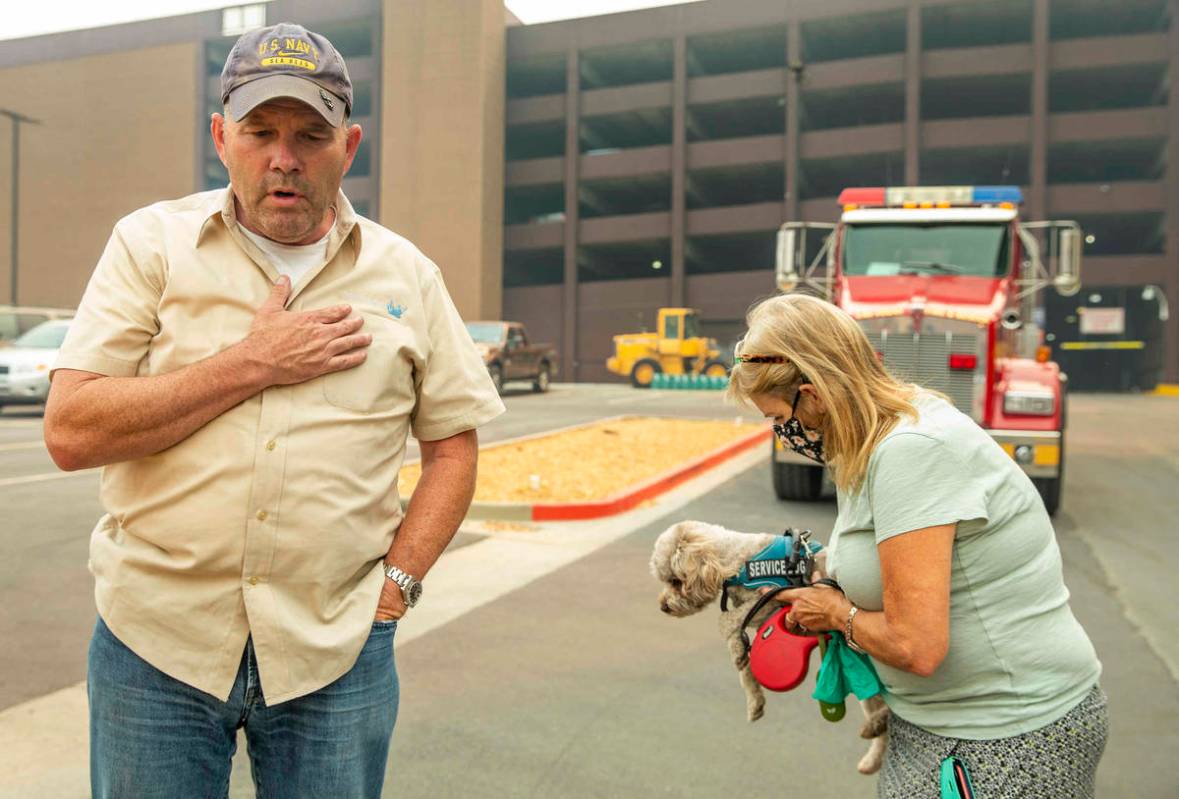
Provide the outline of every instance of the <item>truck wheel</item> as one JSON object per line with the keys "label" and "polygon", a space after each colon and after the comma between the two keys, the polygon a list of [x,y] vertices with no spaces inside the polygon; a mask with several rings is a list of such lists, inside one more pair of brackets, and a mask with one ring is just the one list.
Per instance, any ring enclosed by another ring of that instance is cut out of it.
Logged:
{"label": "truck wheel", "polygon": [[550,366],[547,362],[543,362],[540,366],[537,374],[534,380],[533,387],[534,392],[543,393],[548,391],[550,383]]}
{"label": "truck wheel", "polygon": [[1043,501],[1049,516],[1055,516],[1060,506],[1063,478],[1065,466],[1065,455],[1064,436],[1067,425],[1067,394],[1063,394],[1062,403],[1062,424],[1057,477],[1051,478],[1033,478],[1033,482]]}
{"label": "truck wheel", "polygon": [[702,372],[705,376],[714,377],[727,377],[729,372],[729,368],[723,361],[714,359],[707,362],[704,366]]}
{"label": "truck wheel", "polygon": [[497,392],[498,393],[502,393],[503,387],[503,374],[502,367],[498,364],[493,363],[488,366],[488,371]]}
{"label": "truck wheel", "polygon": [[781,500],[814,502],[820,498],[823,484],[823,468],[819,466],[811,466],[771,461],[773,485],[776,496]]}
{"label": "truck wheel", "polygon": [[1032,478],[1034,484],[1041,497],[1049,516],[1055,516],[1060,506],[1065,461],[1064,456],[1063,436],[1062,434],[1058,475],[1053,478]]}
{"label": "truck wheel", "polygon": [[1047,511],[1050,516],[1054,516],[1059,508],[1062,482],[1061,478],[1033,478],[1033,482],[1041,497]]}
{"label": "truck wheel", "polygon": [[647,358],[637,361],[631,371],[631,381],[633,386],[637,388],[649,388],[653,382],[655,374],[662,373],[662,368],[658,361]]}

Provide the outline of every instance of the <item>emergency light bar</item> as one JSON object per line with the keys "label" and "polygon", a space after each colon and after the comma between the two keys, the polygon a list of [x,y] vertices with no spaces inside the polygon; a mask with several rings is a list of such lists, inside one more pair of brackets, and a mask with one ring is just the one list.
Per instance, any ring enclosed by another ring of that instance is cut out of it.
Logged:
{"label": "emergency light bar", "polygon": [[895,187],[849,188],[842,191],[837,202],[846,209],[861,207],[945,208],[959,206],[1008,205],[1013,207],[1022,203],[1023,199],[1021,189],[1015,186],[940,186],[936,187]]}

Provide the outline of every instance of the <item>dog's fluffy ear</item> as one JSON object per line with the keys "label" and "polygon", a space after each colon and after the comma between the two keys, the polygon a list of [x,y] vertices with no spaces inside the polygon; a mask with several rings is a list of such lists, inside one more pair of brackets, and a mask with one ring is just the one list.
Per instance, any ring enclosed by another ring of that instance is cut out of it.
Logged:
{"label": "dog's fluffy ear", "polygon": [[698,591],[714,595],[720,593],[725,577],[724,567],[712,537],[700,529],[700,522],[684,522],[677,526],[676,548],[672,558],[673,570],[678,573],[684,574],[689,592]]}
{"label": "dog's fluffy ear", "polygon": [[672,560],[675,555],[679,529],[683,523],[679,523],[666,529],[656,539],[649,564],[650,572],[654,577],[662,582],[667,582],[672,576],[673,565]]}

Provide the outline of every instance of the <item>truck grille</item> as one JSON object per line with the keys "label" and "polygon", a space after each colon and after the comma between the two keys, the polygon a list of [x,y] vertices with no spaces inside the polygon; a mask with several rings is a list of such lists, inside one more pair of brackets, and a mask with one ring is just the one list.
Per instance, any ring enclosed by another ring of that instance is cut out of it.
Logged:
{"label": "truck grille", "polygon": [[[986,356],[980,348],[981,336],[976,332],[891,332],[886,329],[864,330],[873,348],[883,355],[884,366],[896,377],[946,394],[958,409],[979,421],[982,417],[981,389],[985,380]],[[949,358],[955,354],[976,356],[977,364],[974,370],[950,369]]]}

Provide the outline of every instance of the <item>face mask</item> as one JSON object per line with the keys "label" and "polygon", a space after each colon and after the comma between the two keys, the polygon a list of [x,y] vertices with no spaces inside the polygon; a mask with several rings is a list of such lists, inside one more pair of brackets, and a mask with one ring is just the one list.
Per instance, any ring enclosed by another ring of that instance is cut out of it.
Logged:
{"label": "face mask", "polygon": [[805,457],[821,464],[825,464],[822,435],[816,431],[807,431],[795,414],[801,391],[796,394],[792,406],[792,416],[783,424],[773,425],[773,430],[784,446]]}

